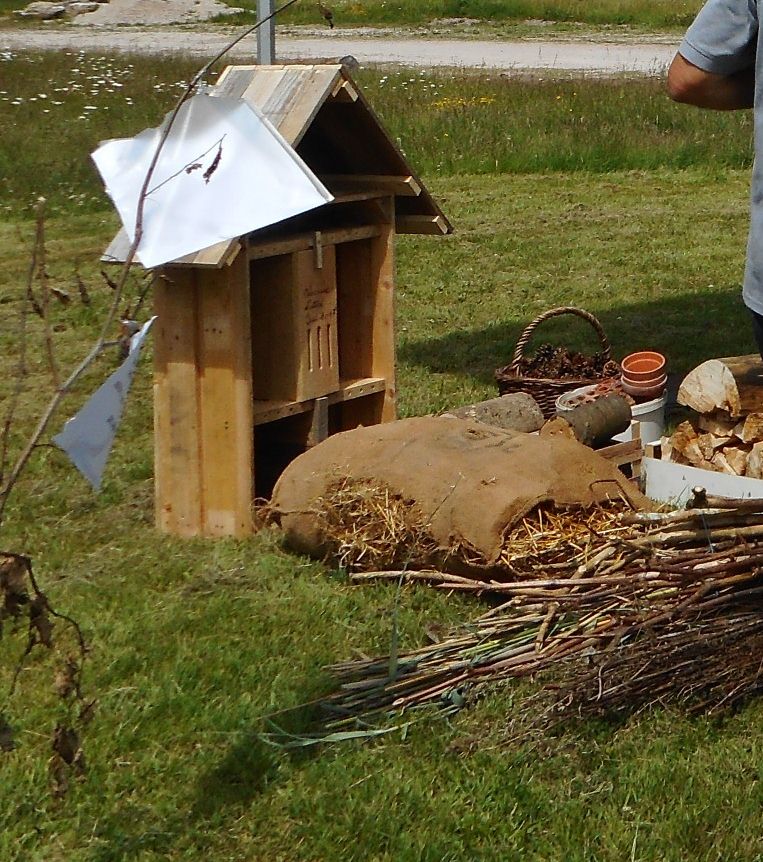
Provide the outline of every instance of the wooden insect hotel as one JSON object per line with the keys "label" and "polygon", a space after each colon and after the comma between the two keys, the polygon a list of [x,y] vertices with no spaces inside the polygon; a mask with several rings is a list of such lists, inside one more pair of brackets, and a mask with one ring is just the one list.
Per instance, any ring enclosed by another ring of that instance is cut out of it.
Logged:
{"label": "wooden insect hotel", "polygon": [[156,517],[160,530],[183,536],[243,536],[253,531],[253,500],[269,494],[278,475],[293,458],[332,433],[396,419],[394,308],[395,233],[447,235],[452,228],[345,69],[341,65],[229,66],[213,90],[214,95],[242,99],[260,110],[335,197],[329,204],[226,243],[221,243],[162,267],[155,282],[154,399]]}

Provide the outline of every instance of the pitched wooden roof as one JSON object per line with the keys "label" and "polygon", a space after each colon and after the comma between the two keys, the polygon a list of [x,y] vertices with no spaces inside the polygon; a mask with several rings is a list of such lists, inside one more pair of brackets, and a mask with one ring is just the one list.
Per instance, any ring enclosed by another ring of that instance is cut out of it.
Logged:
{"label": "pitched wooden roof", "polygon": [[256,107],[296,150],[314,172],[332,192],[346,190],[348,184],[378,185],[396,194],[397,232],[443,234],[451,232],[452,227],[343,65],[295,65],[263,66],[229,66],[223,73],[213,91],[215,95],[240,98]]}
{"label": "pitched wooden roof", "polygon": [[[386,131],[376,114],[343,65],[304,65],[269,66],[249,65],[226,67],[210,95],[242,99],[257,108],[293,147],[329,190],[336,196],[359,190],[378,189],[395,196],[396,232],[443,235],[452,232],[452,227],[395,142]],[[236,239],[187,256],[176,262],[187,265],[220,267],[230,259],[232,246],[238,247]],[[126,233],[122,229],[104,253],[104,260],[123,261],[130,246]]]}

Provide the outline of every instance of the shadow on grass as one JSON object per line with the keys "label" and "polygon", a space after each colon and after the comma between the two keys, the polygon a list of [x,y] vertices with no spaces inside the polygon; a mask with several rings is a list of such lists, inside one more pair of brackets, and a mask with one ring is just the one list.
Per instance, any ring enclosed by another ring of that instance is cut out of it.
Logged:
{"label": "shadow on grass", "polygon": [[[89,858],[94,862],[108,862],[147,858],[167,858],[175,851],[177,843],[187,844],[189,837],[199,858],[205,858],[206,836],[220,830],[231,816],[237,816],[275,781],[279,762],[285,754],[292,763],[302,763],[319,755],[320,746],[290,749],[279,747],[279,737],[273,726],[262,725],[242,732],[214,766],[200,773],[189,789],[189,794],[171,817],[161,817],[157,812],[133,807],[128,803],[118,808],[99,826],[100,842]],[[278,714],[278,729],[283,732],[280,742],[287,743],[295,738],[317,730],[319,717],[316,709],[308,707],[296,707]],[[270,731],[271,745],[263,740],[263,733]]]}
{"label": "shadow on grass", "polygon": [[[286,753],[291,761],[298,763],[311,759],[317,755],[319,747],[301,748],[290,748],[288,744],[296,738],[312,732],[320,725],[317,707],[301,706],[281,713],[273,721],[264,723],[262,728],[255,728],[243,733],[214,768],[199,777],[195,790],[196,795],[190,809],[192,820],[211,817],[227,807],[245,805],[266,789],[275,778],[277,763],[280,753]],[[263,740],[266,734],[269,741]]]}
{"label": "shadow on grass", "polygon": [[[755,348],[748,311],[743,304],[738,286],[727,286],[720,290],[615,306],[607,309],[588,308],[601,323],[611,345],[614,358],[619,359],[635,350],[650,348],[666,353],[671,371],[684,373],[708,358],[755,352]],[[406,342],[399,349],[399,360],[409,365],[423,367],[433,373],[454,373],[468,375],[483,383],[494,383],[494,370],[510,363],[519,337],[534,315],[524,316],[522,309],[511,309],[504,320],[479,329],[452,331],[443,336]],[[543,322],[535,332],[525,351],[529,356],[540,343],[560,344],[588,352],[599,348],[599,340],[590,324],[569,314]]]}

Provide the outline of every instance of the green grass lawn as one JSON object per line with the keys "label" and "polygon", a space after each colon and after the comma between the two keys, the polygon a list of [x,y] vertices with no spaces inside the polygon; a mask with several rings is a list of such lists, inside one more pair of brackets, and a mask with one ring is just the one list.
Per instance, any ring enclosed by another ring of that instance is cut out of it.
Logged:
{"label": "green grass lawn", "polygon": [[[563,24],[585,24],[597,26],[624,25],[635,29],[670,30],[687,26],[702,5],[701,0],[332,0],[326,5],[332,9],[336,26],[363,26],[425,25],[442,20],[460,18],[482,23],[499,24],[548,21]],[[313,0],[303,0],[278,17],[281,24],[324,24]],[[239,16],[239,20],[256,20],[257,0],[229,0],[229,5],[247,10],[247,14]],[[26,0],[0,0],[0,15],[27,6]],[[224,18],[228,22],[237,19]]]}
{"label": "green grass lawn", "polygon": [[[505,688],[452,719],[426,721],[376,741],[290,753],[262,741],[263,715],[293,708],[325,692],[324,664],[361,652],[388,651],[397,601],[392,587],[351,588],[340,573],[283,551],[273,531],[242,541],[180,541],[153,530],[149,349],[135,383],[101,495],[94,495],[54,448],[40,448],[10,510],[0,546],[29,551],[52,602],[81,620],[92,647],[84,683],[100,702],[85,741],[89,772],[59,803],[46,788],[50,729],[58,715],[47,657],[36,657],[24,672],[9,714],[18,734],[18,750],[0,757],[0,861],[91,862],[118,860],[586,860],[754,860],[763,858],[760,824],[763,709],[756,703],[721,724],[661,710],[612,724],[588,723],[534,749],[515,745],[508,729],[521,690]],[[540,311],[559,304],[579,304],[599,315],[618,356],[642,346],[662,349],[676,372],[710,356],[753,349],[739,288],[746,235],[750,127],[744,115],[704,116],[666,103],[656,84],[572,82],[554,87],[498,78],[426,79],[380,81],[366,75],[367,89],[458,229],[450,239],[400,237],[398,260],[398,336],[402,414],[414,415],[493,394],[492,370],[508,360],[522,326]],[[98,272],[97,256],[117,226],[86,160],[99,139],[136,132],[161,116],[188,67],[177,61],[105,60],[46,54],[3,67],[0,123],[0,399],[7,399],[18,338],[14,315],[27,268],[32,231],[28,204],[42,191],[50,197],[49,270],[53,284],[73,296],[69,307],[56,307],[56,341],[61,358],[70,364],[91,341],[111,293]],[[477,603],[422,588],[404,590],[396,617],[404,647],[423,642],[427,623],[453,624],[477,612]],[[21,415],[30,420],[50,387],[40,349],[30,359],[30,386]],[[5,630],[0,667],[0,692],[7,685],[24,633]],[[559,322],[543,334],[582,347],[592,342],[584,324]],[[117,361],[110,354],[100,362],[64,410],[60,421]],[[569,105],[583,100],[587,134],[571,135]],[[310,711],[293,711],[275,719],[289,731],[305,729]],[[515,160],[489,165],[509,133]],[[92,306],[78,303],[77,273],[89,290]],[[69,87],[66,93],[49,92],[51,78]],[[435,107],[443,99],[464,99],[466,105]]]}
{"label": "green grass lawn", "polygon": [[[657,29],[687,26],[702,5],[701,0],[486,0],[335,0],[327,5],[333,10],[335,23],[339,26],[371,24],[391,25],[404,24],[424,24],[441,19],[464,18],[490,22],[505,22],[531,20],[546,20],[560,22],[577,22],[599,25],[627,25]],[[283,14],[283,23],[318,23],[322,19],[316,14],[314,2],[301,2]],[[257,10],[256,0],[237,1],[229,5]]]}

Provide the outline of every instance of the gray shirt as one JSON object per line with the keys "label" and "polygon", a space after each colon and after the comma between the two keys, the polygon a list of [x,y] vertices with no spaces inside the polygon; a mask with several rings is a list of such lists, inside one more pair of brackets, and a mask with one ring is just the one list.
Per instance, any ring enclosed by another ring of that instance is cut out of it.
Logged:
{"label": "gray shirt", "polygon": [[743,297],[746,305],[755,312],[763,315],[763,50],[758,50],[761,38],[759,15],[763,0],[709,0],[690,27],[679,49],[679,53],[692,64],[707,72],[729,75],[755,66],[755,96],[754,119],[755,161],[753,169],[751,195],[751,217],[744,282]]}

